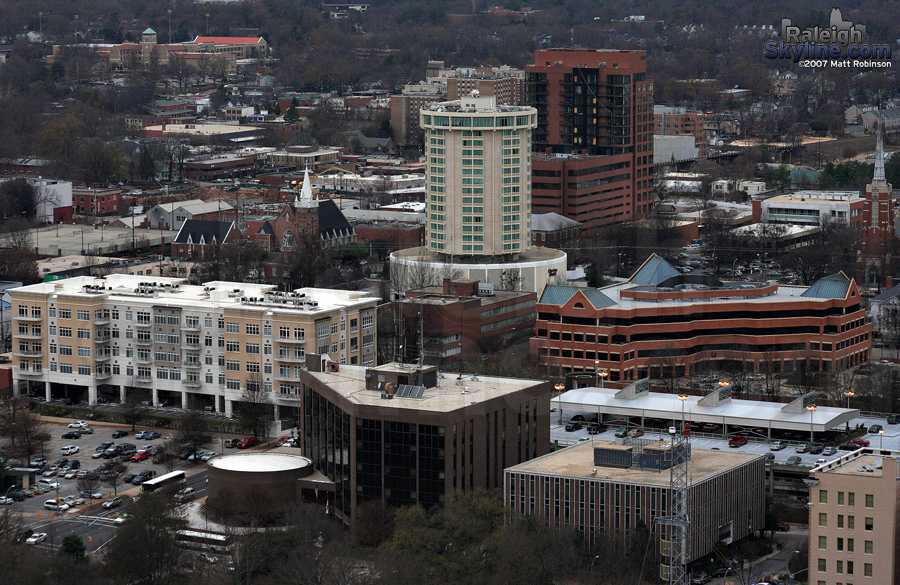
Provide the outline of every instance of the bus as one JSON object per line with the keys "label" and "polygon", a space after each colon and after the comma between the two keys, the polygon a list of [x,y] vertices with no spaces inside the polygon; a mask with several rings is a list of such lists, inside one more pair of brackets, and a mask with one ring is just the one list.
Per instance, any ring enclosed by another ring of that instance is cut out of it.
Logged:
{"label": "bus", "polygon": [[180,486],[186,483],[186,478],[184,470],[177,470],[147,481],[142,484],[142,492],[152,492],[172,486]]}
{"label": "bus", "polygon": [[175,540],[177,545],[181,548],[219,554],[227,554],[231,552],[232,544],[232,540],[230,536],[214,533],[189,530],[178,530],[175,534]]}

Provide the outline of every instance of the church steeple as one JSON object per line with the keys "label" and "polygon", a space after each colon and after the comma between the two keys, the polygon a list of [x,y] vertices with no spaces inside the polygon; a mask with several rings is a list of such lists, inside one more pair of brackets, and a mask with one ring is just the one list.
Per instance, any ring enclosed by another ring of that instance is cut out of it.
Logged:
{"label": "church steeple", "polygon": [[875,157],[875,165],[874,170],[873,183],[879,182],[883,183],[886,182],[884,168],[884,158],[882,132],[882,123],[879,122],[877,129],[877,137]]}
{"label": "church steeple", "polygon": [[301,207],[318,207],[317,203],[313,198],[313,194],[308,169],[305,169],[304,174],[304,181],[300,192],[299,205]]}

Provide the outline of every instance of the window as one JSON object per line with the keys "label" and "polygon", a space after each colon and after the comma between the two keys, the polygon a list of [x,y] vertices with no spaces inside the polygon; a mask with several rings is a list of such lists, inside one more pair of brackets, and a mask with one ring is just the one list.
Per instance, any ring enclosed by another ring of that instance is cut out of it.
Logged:
{"label": "window", "polygon": [[88,329],[79,328],[77,331],[77,337],[80,339],[90,339],[90,330]]}
{"label": "window", "polygon": [[[844,549],[844,539],[842,538],[838,538],[837,541],[836,545],[836,549],[839,551],[843,551]],[[818,537],[820,538],[820,542],[823,537]]]}
{"label": "window", "polygon": [[873,508],[874,506],[874,495],[872,494],[866,494],[865,499],[865,507],[868,508]]}
{"label": "window", "polygon": [[249,354],[259,354],[260,352],[260,345],[257,343],[247,343],[246,346],[246,353]]}
{"label": "window", "polygon": [[822,504],[827,504],[827,490],[819,490],[819,503]]}
{"label": "window", "polygon": [[240,390],[240,381],[235,379],[228,379],[226,385],[227,389],[232,390]]}
{"label": "window", "polygon": [[[59,309],[59,318],[62,319],[71,319],[71,310],[69,309],[61,309],[63,308]],[[20,307],[20,309],[24,308],[25,307]]]}
{"label": "window", "polygon": [[843,574],[844,570],[844,564],[842,560],[837,560],[836,563],[836,573],[841,574]]}
{"label": "window", "polygon": [[266,336],[272,336],[272,325],[270,324],[265,324],[263,328],[263,335]]}
{"label": "window", "polygon": [[290,329],[291,328],[282,326],[280,327],[279,328],[279,337],[285,339],[290,338]]}
{"label": "window", "polygon": [[59,330],[59,337],[70,338],[72,337],[72,329],[69,327],[60,327]]}
{"label": "window", "polygon": [[873,554],[873,541],[866,540],[864,543],[864,550],[865,554]]}
{"label": "window", "polygon": [[64,355],[68,356],[73,355],[73,353],[72,346],[64,345],[60,345],[59,348],[59,355]]}
{"label": "window", "polygon": [[260,364],[256,362],[249,362],[246,364],[246,368],[247,372],[252,373],[259,373],[260,371]]}
{"label": "window", "polygon": [[844,526],[844,516],[842,515],[838,515],[837,518],[837,527],[839,528],[843,528]]}
{"label": "window", "polygon": [[[823,527],[827,526],[827,513],[819,513],[818,525]],[[840,515],[838,518],[839,528],[841,523],[842,518]]]}
{"label": "window", "polygon": [[76,314],[77,318],[77,320],[82,321],[89,321],[90,319],[90,312],[85,310],[78,310]]}
{"label": "window", "polygon": [[848,516],[847,521],[847,528],[853,530],[851,529],[855,529],[855,517],[853,516]]}
{"label": "window", "polygon": [[317,332],[318,338],[325,338],[329,336],[330,332],[330,328],[329,324],[320,324],[317,328]]}
{"label": "window", "polygon": [[838,505],[844,505],[844,492],[838,492]]}
{"label": "window", "polygon": [[78,356],[81,357],[90,357],[91,355],[91,349],[88,347],[79,347],[78,350]]}
{"label": "window", "polygon": [[247,336],[248,335],[259,335],[259,325],[257,324],[246,324],[245,328]]}
{"label": "window", "polygon": [[847,551],[850,552],[854,552],[854,539],[848,537],[847,542]]}
{"label": "window", "polygon": [[874,528],[874,522],[873,518],[869,517],[865,517],[865,530],[868,531],[872,531]]}
{"label": "window", "polygon": [[185,316],[185,328],[200,328],[199,320],[199,316]]}
{"label": "window", "polygon": [[78,374],[81,375],[90,375],[91,373],[91,366],[87,365],[79,365],[78,368]]}
{"label": "window", "polygon": [[[824,536],[819,536],[818,539],[818,548],[823,550],[827,548],[826,546],[827,544],[827,538]],[[839,547],[840,545],[840,538],[839,540]]]}
{"label": "window", "polygon": [[370,313],[362,316],[362,325],[364,328],[368,327],[372,327],[374,323],[374,313]]}
{"label": "window", "polygon": [[240,371],[240,362],[235,360],[227,360],[226,363],[226,370],[229,371]]}
{"label": "window", "polygon": [[850,506],[854,506],[855,504],[855,493],[853,492],[849,492],[848,495],[848,505]]}
{"label": "window", "polygon": [[236,341],[229,341],[227,342],[226,343],[226,351],[229,352],[236,352],[234,353],[240,352],[240,343]]}
{"label": "window", "polygon": [[821,558],[817,561],[818,572],[825,572],[827,569],[826,560]]}
{"label": "window", "polygon": [[847,574],[851,576],[854,572],[854,561],[847,561]]}
{"label": "window", "polygon": [[872,567],[873,567],[871,563],[865,563],[864,566],[864,576],[868,577],[872,577]]}
{"label": "window", "polygon": [[239,334],[240,332],[239,324],[230,322],[226,324],[226,333],[230,333]]}
{"label": "window", "polygon": [[55,307],[50,307],[48,310],[49,317],[54,318],[57,316],[57,312]]}
{"label": "window", "polygon": [[60,363],[59,365],[59,369],[60,373],[72,373],[72,364]]}
{"label": "window", "polygon": [[213,326],[212,316],[207,316],[205,317],[204,318],[204,326],[208,328],[212,328]]}

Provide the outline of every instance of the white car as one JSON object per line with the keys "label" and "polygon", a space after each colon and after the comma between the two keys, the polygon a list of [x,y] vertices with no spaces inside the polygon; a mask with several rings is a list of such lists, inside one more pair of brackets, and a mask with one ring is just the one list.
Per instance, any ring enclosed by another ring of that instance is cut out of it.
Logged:
{"label": "white car", "polygon": [[117,524],[123,524],[128,517],[128,513],[120,513],[117,517],[113,519],[113,522]]}
{"label": "white car", "polygon": [[70,495],[63,498],[63,501],[71,507],[81,505],[82,505],[86,502],[83,498]]}
{"label": "white car", "polygon": [[61,486],[58,482],[45,479],[40,479],[37,483],[38,486],[45,490],[55,490]]}
{"label": "white car", "polygon": [[64,455],[70,455],[80,452],[80,447],[73,445],[67,445],[61,448],[61,453]]}
{"label": "white car", "polygon": [[35,533],[26,540],[26,544],[31,545],[35,545],[46,540],[48,534],[44,533]]}
{"label": "white car", "polygon": [[80,470],[78,469],[70,469],[65,473],[64,478],[67,479],[75,479]]}
{"label": "white car", "polygon": [[68,428],[76,429],[80,429],[88,426],[86,422],[82,421],[78,421],[68,424]]}
{"label": "white car", "polygon": [[12,498],[6,497],[0,497],[0,505],[11,505],[15,502]]}
{"label": "white car", "polygon": [[44,508],[51,510],[64,511],[69,509],[69,505],[62,500],[57,500],[48,500],[44,502]]}

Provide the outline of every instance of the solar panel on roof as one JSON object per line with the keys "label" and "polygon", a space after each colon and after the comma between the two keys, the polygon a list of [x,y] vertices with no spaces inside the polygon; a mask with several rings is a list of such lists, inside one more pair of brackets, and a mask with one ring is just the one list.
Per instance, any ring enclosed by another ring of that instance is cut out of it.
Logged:
{"label": "solar panel on roof", "polygon": [[396,397],[408,397],[409,387],[408,385],[399,385],[396,393]]}
{"label": "solar panel on roof", "polygon": [[419,399],[423,398],[424,394],[426,388],[423,386],[417,386],[413,388],[414,393],[411,397]]}

